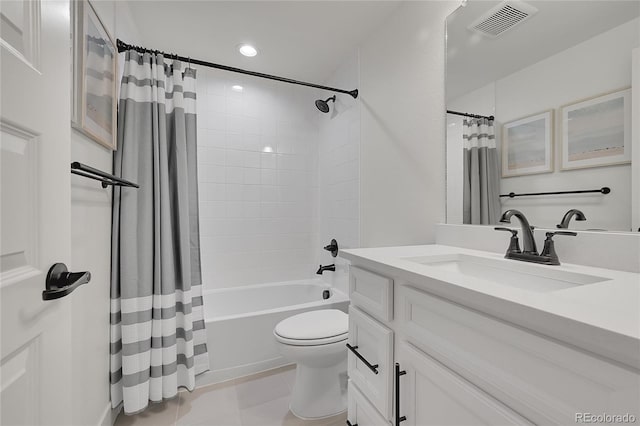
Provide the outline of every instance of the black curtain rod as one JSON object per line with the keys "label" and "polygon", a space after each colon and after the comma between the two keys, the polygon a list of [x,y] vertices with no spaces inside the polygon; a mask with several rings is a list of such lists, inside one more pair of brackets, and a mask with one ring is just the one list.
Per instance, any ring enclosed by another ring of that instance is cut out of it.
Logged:
{"label": "black curtain rod", "polygon": [[485,118],[489,120],[494,120],[494,116],[493,115],[489,116],[486,116],[468,113],[460,112],[449,110],[447,110],[447,113],[450,114],[475,118]]}
{"label": "black curtain rod", "polygon": [[500,197],[508,197],[510,198],[526,196],[554,195],[574,194],[589,193],[596,193],[609,194],[612,190],[608,187],[603,187],[599,189],[589,190],[560,191],[552,192],[526,193],[518,194],[511,192],[508,194],[501,194]]}
{"label": "black curtain rod", "polygon": [[178,60],[192,64],[199,65],[252,76],[278,81],[286,83],[305,86],[324,90],[347,94],[353,97],[354,99],[358,97],[358,89],[352,90],[351,91],[305,82],[287,78],[238,68],[186,57],[175,54],[165,52],[128,44],[117,38],[117,48],[119,52],[132,49],[140,53],[151,53],[162,54],[170,59]]}

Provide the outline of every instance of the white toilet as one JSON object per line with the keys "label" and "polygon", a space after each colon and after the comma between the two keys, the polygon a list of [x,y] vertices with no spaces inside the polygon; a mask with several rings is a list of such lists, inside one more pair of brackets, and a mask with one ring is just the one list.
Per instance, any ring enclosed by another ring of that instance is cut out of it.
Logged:
{"label": "white toilet", "polygon": [[281,354],[289,360],[297,363],[295,384],[290,405],[291,412],[301,419],[314,419],[332,416],[345,411],[347,407],[347,351],[346,344],[348,336],[348,315],[341,311],[332,309],[305,312],[288,318],[275,325],[274,332]]}

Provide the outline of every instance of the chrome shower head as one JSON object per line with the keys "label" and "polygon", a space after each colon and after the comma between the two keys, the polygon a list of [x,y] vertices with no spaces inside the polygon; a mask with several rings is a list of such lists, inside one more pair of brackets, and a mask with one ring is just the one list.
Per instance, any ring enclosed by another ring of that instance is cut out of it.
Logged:
{"label": "chrome shower head", "polygon": [[336,98],[335,94],[334,96],[331,97],[325,100],[317,100],[316,99],[315,104],[318,109],[319,110],[324,113],[328,113],[329,111],[329,107],[328,102],[331,101],[335,102]]}

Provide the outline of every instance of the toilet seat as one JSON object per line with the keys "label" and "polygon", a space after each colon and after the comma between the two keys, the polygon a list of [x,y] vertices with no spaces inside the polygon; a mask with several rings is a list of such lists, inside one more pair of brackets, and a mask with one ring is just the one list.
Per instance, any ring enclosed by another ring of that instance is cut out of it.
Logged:
{"label": "toilet seat", "polygon": [[288,345],[299,346],[313,346],[329,344],[346,340],[348,337],[348,315],[341,311],[334,309],[326,309],[306,312],[289,317],[277,324],[274,330],[274,336],[280,342]]}

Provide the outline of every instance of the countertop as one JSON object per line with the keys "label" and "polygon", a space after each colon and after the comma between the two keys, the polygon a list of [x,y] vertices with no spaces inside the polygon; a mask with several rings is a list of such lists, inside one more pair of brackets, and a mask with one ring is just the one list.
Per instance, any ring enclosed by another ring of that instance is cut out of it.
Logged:
{"label": "countertop", "polygon": [[571,264],[563,264],[559,266],[535,265],[540,268],[553,268],[557,270],[602,277],[605,281],[552,291],[538,292],[495,283],[404,259],[415,257],[463,254],[510,262],[527,263],[514,260],[505,260],[501,254],[441,245],[424,245],[340,250],[340,256],[350,261],[354,265],[409,282],[413,286],[460,304],[560,341],[581,348],[640,371],[640,274]]}

